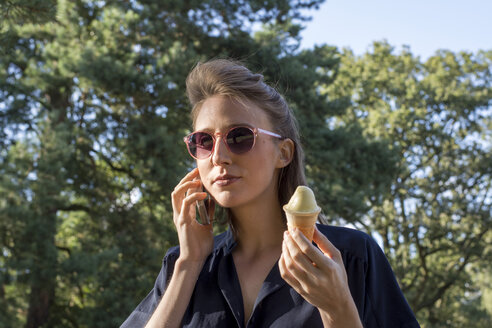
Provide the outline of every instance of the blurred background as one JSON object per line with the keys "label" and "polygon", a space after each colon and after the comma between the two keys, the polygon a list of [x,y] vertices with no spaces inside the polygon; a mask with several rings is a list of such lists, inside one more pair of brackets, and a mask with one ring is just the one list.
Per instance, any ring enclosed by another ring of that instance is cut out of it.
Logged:
{"label": "blurred background", "polygon": [[[230,57],[243,60],[251,70],[263,72],[267,82],[277,87],[285,96],[298,117],[306,156],[306,174],[326,215],[332,224],[350,226],[370,233],[385,251],[406,297],[423,327],[489,327],[492,320],[492,109],[492,48],[491,5],[483,1],[416,1],[403,3],[392,1],[254,0],[77,1],[58,0],[13,0],[0,3],[0,327],[118,327],[152,287],[167,248],[178,243],[172,221],[170,192],[192,165],[181,137],[190,131],[189,106],[185,96],[185,76],[197,62],[217,57]],[[215,227],[218,233],[226,228],[223,224]]]}

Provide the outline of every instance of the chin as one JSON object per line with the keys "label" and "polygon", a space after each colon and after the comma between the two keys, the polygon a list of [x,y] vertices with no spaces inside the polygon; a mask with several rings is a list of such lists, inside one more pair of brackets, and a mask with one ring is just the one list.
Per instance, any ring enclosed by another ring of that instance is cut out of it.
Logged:
{"label": "chin", "polygon": [[233,195],[228,193],[219,193],[217,194],[212,196],[215,202],[219,205],[224,208],[231,208],[236,206],[239,204],[238,199],[239,197]]}
{"label": "chin", "polygon": [[236,205],[233,201],[225,199],[221,199],[220,197],[218,198],[214,198],[215,202],[223,208],[230,208],[235,206]]}

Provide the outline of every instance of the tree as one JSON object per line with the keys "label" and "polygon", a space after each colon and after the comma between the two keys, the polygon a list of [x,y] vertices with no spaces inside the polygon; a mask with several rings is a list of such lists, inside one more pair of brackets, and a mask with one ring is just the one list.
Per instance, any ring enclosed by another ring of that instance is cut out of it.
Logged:
{"label": "tree", "polygon": [[[391,191],[379,205],[369,200],[370,211],[357,220],[357,226],[362,226],[375,236],[380,238],[409,303],[424,327],[487,327],[491,320],[491,313],[485,311],[480,290],[486,283],[478,284],[476,277],[484,272],[490,273],[492,227],[492,154],[491,116],[492,84],[492,52],[479,52],[475,54],[440,51],[424,62],[413,56],[407,47],[398,55],[388,43],[375,42],[371,51],[357,58],[347,49],[342,55],[341,65],[334,83],[324,88],[324,93],[333,99],[350,98],[350,105],[347,111],[329,122],[338,127],[360,124],[368,140],[386,140],[398,155],[398,168],[391,185]],[[490,274],[487,279],[490,289]]]}
{"label": "tree", "polygon": [[[64,1],[21,0],[3,2],[1,6],[0,101],[1,148],[0,169],[0,292],[1,326],[97,327],[117,326],[151,287],[164,251],[177,241],[173,230],[169,194],[179,179],[192,166],[180,139],[189,130],[188,105],[184,95],[184,78],[197,61],[219,56],[247,58],[253,69],[263,69],[269,82],[280,78],[300,117],[304,117],[303,130],[308,131],[309,121],[328,115],[325,97],[311,91],[322,74],[314,74],[318,68],[328,72],[337,60],[327,58],[336,52],[328,47],[297,53],[299,25],[305,19],[300,10],[317,7],[321,1],[112,1]],[[253,29],[259,23],[264,25],[255,36]],[[323,112],[315,115],[309,113],[315,109]]]}
{"label": "tree", "polygon": [[334,128],[324,123],[335,115],[342,115],[348,104],[346,96],[331,99],[321,92],[321,86],[331,84],[336,77],[340,56],[335,48],[326,46],[298,51],[300,25],[306,19],[301,10],[317,7],[323,0],[214,1],[84,1],[18,0],[1,3],[0,102],[0,266],[0,326],[107,327],[118,326],[152,286],[164,252],[176,242],[169,193],[192,165],[181,139],[190,129],[184,87],[185,76],[197,61],[217,57],[243,58],[252,69],[262,71],[268,83],[275,83],[287,96],[299,119],[305,147],[308,177],[328,215],[336,220],[347,217],[356,222],[368,211],[368,198],[378,205],[389,190],[391,179],[396,173],[396,160],[386,141],[368,140],[359,124]]}

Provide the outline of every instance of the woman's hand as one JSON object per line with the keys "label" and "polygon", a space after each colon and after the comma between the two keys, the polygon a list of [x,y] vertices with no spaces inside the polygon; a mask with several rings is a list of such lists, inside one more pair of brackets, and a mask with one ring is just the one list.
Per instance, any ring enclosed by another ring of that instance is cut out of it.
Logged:
{"label": "woman's hand", "polygon": [[175,188],[172,194],[173,218],[177,230],[180,247],[180,261],[184,261],[203,262],[213,249],[213,232],[212,225],[214,210],[213,201],[210,201],[209,211],[209,215],[211,223],[207,225],[203,225],[197,222],[196,217],[196,201],[203,200],[208,196],[205,192],[199,191],[202,184],[198,179],[199,175],[198,169],[195,168],[184,177]]}
{"label": "woman's hand", "polygon": [[316,228],[313,238],[319,249],[314,246],[298,229],[294,229],[293,233],[285,232],[282,248],[282,254],[279,261],[279,267],[282,278],[290,285],[307,301],[319,309],[325,327],[362,327],[357,310],[349,289],[345,268],[339,250],[323,235]]}

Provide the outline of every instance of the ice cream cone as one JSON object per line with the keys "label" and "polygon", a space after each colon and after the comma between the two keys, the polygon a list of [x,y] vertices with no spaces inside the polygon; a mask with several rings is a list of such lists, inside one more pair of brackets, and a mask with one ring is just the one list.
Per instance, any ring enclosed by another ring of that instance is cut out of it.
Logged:
{"label": "ice cream cone", "polygon": [[293,232],[294,227],[298,229],[311,241],[312,241],[314,233],[315,225],[319,212],[307,215],[298,214],[290,213],[286,210],[287,225],[289,232]]}
{"label": "ice cream cone", "polygon": [[287,204],[283,206],[287,219],[287,225],[290,232],[292,232],[292,228],[297,228],[312,242],[316,221],[321,209],[316,203],[315,197],[311,189],[305,186],[299,186],[296,190]]}

